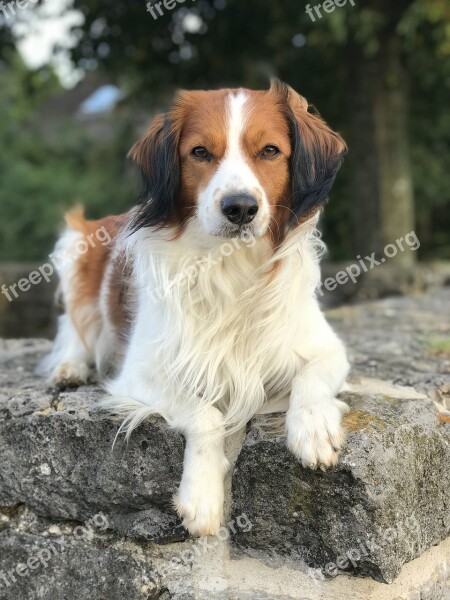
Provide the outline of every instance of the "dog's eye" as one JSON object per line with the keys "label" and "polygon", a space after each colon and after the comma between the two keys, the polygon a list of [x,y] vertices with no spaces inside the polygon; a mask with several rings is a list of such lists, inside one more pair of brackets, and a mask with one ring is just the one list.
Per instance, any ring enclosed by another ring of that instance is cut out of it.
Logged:
{"label": "dog's eye", "polygon": [[210,159],[211,157],[210,153],[209,153],[205,147],[199,146],[192,149],[191,154],[196,158],[201,160]]}
{"label": "dog's eye", "polygon": [[261,158],[270,159],[271,159],[277,156],[280,152],[280,151],[277,146],[271,145],[267,145],[262,151],[260,155]]}

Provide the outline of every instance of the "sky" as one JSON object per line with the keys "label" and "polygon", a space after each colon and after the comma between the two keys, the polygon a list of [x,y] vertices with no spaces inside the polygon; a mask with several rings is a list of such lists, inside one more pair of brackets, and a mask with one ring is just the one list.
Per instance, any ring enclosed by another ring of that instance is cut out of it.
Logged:
{"label": "sky", "polygon": [[112,109],[122,97],[121,91],[115,85],[104,85],[99,88],[88,98],[83,102],[80,108],[80,113],[83,115],[95,115]]}

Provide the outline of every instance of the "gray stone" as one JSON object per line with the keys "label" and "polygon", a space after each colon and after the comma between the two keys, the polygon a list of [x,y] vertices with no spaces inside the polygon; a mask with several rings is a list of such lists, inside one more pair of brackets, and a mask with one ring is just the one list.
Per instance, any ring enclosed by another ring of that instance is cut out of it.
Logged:
{"label": "gray stone", "polygon": [[[300,570],[307,569],[317,580],[326,564],[355,549],[359,538],[368,552],[343,570],[391,582],[403,565],[450,534],[449,424],[437,420],[432,402],[448,395],[450,361],[449,289],[420,298],[398,298],[333,310],[328,316],[346,340],[353,366],[353,391],[346,396],[353,409],[346,421],[350,434],[338,467],[326,473],[308,471],[299,466],[286,449],[284,440],[268,432],[266,421],[259,417],[251,423],[233,475],[233,519],[244,511],[254,526],[247,534],[239,529],[233,541],[233,560],[228,559],[227,541],[222,553],[201,554],[194,565],[175,571],[164,567],[192,545],[171,506],[171,497],[180,481],[184,441],[158,418],[150,419],[134,433],[127,447],[121,436],[111,450],[121,420],[94,409],[104,393],[95,384],[72,390],[51,389],[32,373],[37,360],[51,345],[40,340],[0,341],[0,506],[0,570],[61,538],[69,540],[70,552],[56,556],[48,568],[20,581],[13,591],[0,587],[0,600],[91,598],[98,588],[98,598],[155,598],[179,600],[276,600],[305,598],[326,600],[396,598],[416,600],[401,574],[401,594],[374,591],[374,581],[361,585],[362,579],[314,581]],[[448,600],[447,576],[432,576],[425,553],[415,580],[419,599]],[[107,520],[108,528],[76,542],[73,531],[101,513]],[[369,549],[368,538],[381,541],[390,526],[392,539]],[[442,549],[431,566],[437,569],[442,563]],[[282,586],[288,572],[289,586]],[[268,586],[268,577],[277,583]]]}
{"label": "gray stone", "polygon": [[342,335],[346,343],[352,368],[351,378],[368,377],[391,382],[401,386],[410,386],[432,397],[438,389],[445,388],[450,382],[450,288],[446,287],[426,296],[398,298],[390,298],[380,301],[338,308],[328,312],[328,318],[331,323]]}
{"label": "gray stone", "polygon": [[247,533],[238,529],[234,539],[237,546],[252,555],[256,551],[274,553],[292,560],[298,560],[319,571],[317,577],[337,574],[337,569],[325,569],[329,563],[336,563],[344,570],[350,570],[388,582],[393,581],[403,564],[445,538],[450,532],[450,432],[448,426],[438,423],[432,404],[425,400],[406,400],[377,396],[362,397],[357,395],[344,394],[352,410],[346,420],[348,439],[337,467],[325,473],[302,468],[286,448],[284,436],[272,437],[265,430],[265,420],[260,417],[253,421],[234,471],[233,485],[234,515],[245,513],[254,526]]}
{"label": "gray stone", "polygon": [[[105,600],[155,600],[160,598],[158,578],[148,561],[138,561],[129,553],[106,547],[97,547],[67,538],[47,539],[27,534],[15,534],[5,532],[0,535],[0,553],[8,557],[2,561],[2,573],[0,573],[0,600],[16,600],[20,599],[45,600]],[[28,560],[33,570],[27,567]]]}
{"label": "gray stone", "polygon": [[[450,372],[450,314],[449,308],[450,293],[448,289],[422,299],[404,298],[339,309],[329,314],[333,323],[346,339],[354,366],[353,377],[356,382],[363,377],[378,378],[426,392],[422,397],[413,389],[404,389],[396,396],[395,388],[384,390],[380,379],[372,379],[372,393],[342,394],[353,410],[346,419],[348,439],[337,467],[325,473],[303,469],[286,449],[284,436],[273,437],[267,429],[266,420],[260,417],[253,420],[235,469],[233,479],[233,511],[235,515],[245,512],[254,525],[250,532],[237,531],[234,541],[237,548],[250,555],[282,556],[284,560],[297,561],[317,570],[316,577],[337,574],[326,567],[328,563],[336,563],[341,556],[352,552],[359,560],[342,560],[342,569],[370,575],[380,581],[393,582],[403,564],[450,534],[450,425],[439,422],[431,399],[437,398],[437,391],[446,389]],[[371,548],[369,542],[373,539],[377,545]]]}
{"label": "gray stone", "polygon": [[153,600],[160,597],[161,579],[150,557],[138,554],[132,544],[122,543],[108,531],[106,517],[96,518],[82,524],[69,521],[55,522],[37,515],[23,505],[7,510],[0,510],[0,600],[32,599],[37,600],[90,600],[93,596],[97,600]]}
{"label": "gray stone", "polygon": [[1,347],[8,357],[0,379],[0,506],[10,506],[23,503],[45,517],[82,521],[101,511],[107,515],[113,530],[133,538],[165,542],[184,539],[187,534],[171,506],[171,498],[180,480],[183,454],[183,440],[178,434],[168,428],[161,418],[148,419],[133,435],[128,445],[120,437],[113,450],[113,443],[121,421],[108,414],[93,410],[103,394],[98,388],[88,386],[75,390],[46,389],[45,382],[34,376],[30,367],[46,343],[4,341]]}
{"label": "gray stone", "polygon": [[[17,600],[21,599],[44,600],[104,600],[155,600],[160,597],[156,574],[148,563],[140,563],[129,553],[118,551],[113,548],[96,548],[82,542],[75,542],[62,538],[55,540],[32,536],[27,534],[14,534],[5,531],[0,537],[0,553],[8,557],[2,561],[3,573],[11,572],[0,581],[0,600]],[[22,568],[20,577],[15,569],[20,565],[25,565],[31,557],[34,570]],[[60,551],[61,545],[65,550]]]}

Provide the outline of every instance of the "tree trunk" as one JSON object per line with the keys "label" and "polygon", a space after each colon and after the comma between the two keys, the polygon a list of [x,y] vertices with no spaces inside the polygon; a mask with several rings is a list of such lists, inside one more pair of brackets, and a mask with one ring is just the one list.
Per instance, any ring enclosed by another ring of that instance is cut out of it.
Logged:
{"label": "tree trunk", "polygon": [[[380,219],[383,248],[388,244],[395,244],[396,240],[415,229],[413,189],[408,136],[408,101],[409,91],[408,78],[401,61],[401,52],[398,39],[394,38],[388,41],[381,54],[382,70],[374,100],[375,129],[377,150],[380,191]],[[416,254],[407,249],[403,252],[399,252],[394,259],[398,263],[406,266],[414,264]]]}
{"label": "tree trunk", "polygon": [[349,49],[349,57],[348,62],[350,70],[348,89],[349,121],[350,126],[349,139],[349,152],[348,159],[350,170],[352,213],[354,217],[354,238],[355,250],[358,255],[364,256],[380,249],[382,244],[379,208],[380,189],[377,159],[378,151],[375,132],[376,128],[375,117],[373,107],[373,99],[375,95],[377,76],[376,62],[362,60],[361,49],[355,46]]}
{"label": "tree trunk", "polygon": [[[351,129],[350,134],[350,159],[352,163],[352,189],[355,224],[356,252],[364,256],[376,251],[376,255],[383,258],[385,245],[392,244],[398,248],[397,240],[414,230],[414,203],[408,139],[408,79],[406,70],[403,65],[399,43],[394,33],[386,38],[382,48],[374,59],[365,58],[361,49],[355,46],[351,50],[350,57],[349,108]],[[398,250],[396,255],[386,260],[410,267],[415,261],[417,255],[404,244],[405,251]]]}

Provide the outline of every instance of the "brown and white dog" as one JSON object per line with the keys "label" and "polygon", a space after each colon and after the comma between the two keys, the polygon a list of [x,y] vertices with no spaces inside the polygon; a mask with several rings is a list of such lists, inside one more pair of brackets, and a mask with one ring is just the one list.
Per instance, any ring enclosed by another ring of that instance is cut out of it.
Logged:
{"label": "brown and white dog", "polygon": [[92,365],[101,373],[113,363],[117,374],[106,384],[111,396],[108,407],[125,416],[124,429],[128,434],[150,414],[160,414],[187,438],[183,474],[175,504],[191,534],[215,534],[223,516],[223,483],[228,464],[224,452],[224,436],[242,427],[255,413],[286,410],[287,445],[304,466],[325,468],[335,463],[344,438],[340,419],[347,406],[335,398],[345,382],[348,371],[345,349],[321,313],[314,293],[320,280],[319,257],[324,247],[314,227],[346,150],[345,143],[295,91],[276,81],[268,91],[230,90],[181,92],[169,113],[157,117],[141,140],[131,149],[131,156],[142,168],[145,183],[144,202],[125,215],[87,222],[79,212],[67,215],[68,227],[56,248],[69,253],[82,238],[103,227],[111,234],[111,245],[93,247],[60,270],[61,291],[65,307],[52,353],[44,361],[43,368],[54,383],[85,383]]}

